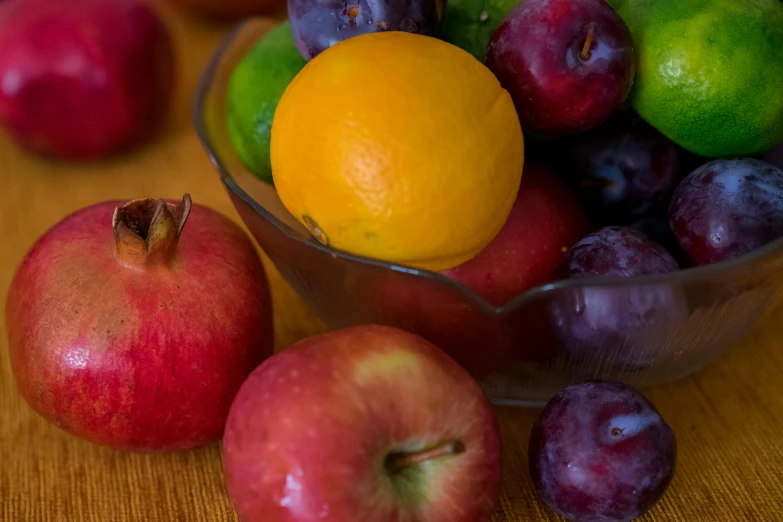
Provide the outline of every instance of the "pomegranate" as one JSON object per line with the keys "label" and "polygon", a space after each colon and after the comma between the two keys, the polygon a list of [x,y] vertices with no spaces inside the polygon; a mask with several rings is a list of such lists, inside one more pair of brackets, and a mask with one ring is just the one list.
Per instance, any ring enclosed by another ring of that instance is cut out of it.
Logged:
{"label": "pomegranate", "polygon": [[149,6],[135,0],[10,0],[0,3],[0,121],[23,147],[48,155],[71,159],[91,159],[105,156],[134,145],[150,137],[161,123],[172,93],[174,60],[171,41],[165,26]]}
{"label": "pomegranate", "polygon": [[273,329],[267,279],[258,255],[247,235],[233,222],[213,210],[192,204],[189,194],[176,206],[157,199],[141,199],[119,206],[117,201],[100,203],[71,214],[38,239],[24,259],[13,280],[7,297],[6,320],[12,369],[21,395],[42,416],[69,432],[99,444],[132,451],[178,451],[219,440],[233,398],[248,374],[273,352]]}

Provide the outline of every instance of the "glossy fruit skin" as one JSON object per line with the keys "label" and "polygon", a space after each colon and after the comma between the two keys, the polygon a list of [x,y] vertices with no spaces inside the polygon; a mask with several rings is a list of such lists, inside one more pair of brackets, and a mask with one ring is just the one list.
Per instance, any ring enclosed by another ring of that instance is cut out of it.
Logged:
{"label": "glossy fruit skin", "polygon": [[306,63],[294,45],[290,23],[284,22],[267,33],[237,65],[230,77],[226,97],[227,125],[231,142],[246,168],[262,180],[268,183],[272,182],[270,151],[271,129],[275,111],[280,98],[286,87]]}
{"label": "glossy fruit skin", "polygon": [[292,24],[295,42],[303,57],[308,61],[336,43],[359,35],[389,31],[402,31],[414,34],[437,36],[444,13],[445,0],[365,0],[348,2],[341,0],[288,0],[288,14]]}
{"label": "glossy fruit skin", "polygon": [[[384,326],[363,326],[335,331],[303,340],[267,360],[252,373],[235,398],[227,421],[223,445],[223,461],[228,491],[242,522],[395,522],[402,520],[437,522],[481,522],[489,520],[497,496],[500,479],[500,443],[491,408],[479,387],[463,369],[434,345],[407,332]],[[459,440],[465,451],[407,469],[408,486],[399,489],[383,465],[389,453],[425,450],[448,440]]]}
{"label": "glossy fruit skin", "polygon": [[[283,205],[324,244],[355,254],[414,267],[440,271],[452,268],[475,256],[497,235],[511,211],[521,180],[524,161],[523,135],[511,99],[488,69],[463,50],[434,38],[402,32],[385,32],[356,36],[333,46],[308,63],[287,87],[278,105],[271,134],[271,158],[274,183]],[[334,110],[335,100],[346,100],[345,110]]]}
{"label": "glossy fruit skin", "polygon": [[[657,285],[604,288],[589,287],[576,289],[555,302],[551,308],[551,318],[564,344],[573,356],[601,360],[611,357],[621,366],[629,368],[644,367],[652,361],[647,346],[637,346],[629,342],[640,329],[687,318],[684,299],[680,291],[668,284]],[[625,277],[673,272],[679,268],[677,262],[667,250],[631,227],[604,227],[576,243],[566,254],[556,273],[556,279],[565,279],[606,276]]]}
{"label": "glossy fruit skin", "polygon": [[42,154],[69,159],[90,159],[103,157],[127,148],[149,138],[163,122],[172,92],[174,61],[172,47],[166,28],[151,8],[134,0],[74,0],[67,2],[43,0],[5,1],[0,9],[0,122],[22,146]]}
{"label": "glossy fruit skin", "polygon": [[671,429],[651,403],[639,392],[621,383],[606,381],[588,381],[565,388],[546,405],[532,431],[529,448],[529,463],[534,484],[545,502],[561,515],[574,522],[628,522],[640,516],[651,508],[665,492],[675,471],[676,441]]}
{"label": "glossy fruit skin", "polygon": [[[639,58],[636,85],[629,100],[642,117],[679,145],[697,154],[710,157],[741,156],[764,151],[783,140],[783,61],[778,58],[783,44],[783,5],[777,0],[754,0],[740,3],[729,0],[714,0],[707,2],[684,2],[677,0],[655,0],[644,2],[616,0],[617,10],[632,30]],[[742,41],[741,52],[736,46]]]}
{"label": "glossy fruit skin", "polygon": [[[513,347],[508,328],[504,328],[503,319],[479,312],[476,305],[468,301],[450,287],[427,280],[412,279],[397,271],[388,271],[368,284],[355,284],[355,293],[367,302],[373,303],[374,307],[368,309],[360,324],[371,324],[380,322],[412,332],[437,345],[475,378],[482,379],[501,368],[510,356],[510,351]],[[475,348],[480,345],[481,351]]]}
{"label": "glossy fruit skin", "polygon": [[541,164],[527,163],[524,169],[522,180],[516,200],[506,223],[494,240],[477,256],[465,263],[443,273],[448,276],[468,286],[493,305],[501,306],[524,291],[551,281],[555,271],[562,260],[565,251],[588,232],[588,224],[581,209],[570,190],[557,178],[556,174]]}
{"label": "glossy fruit skin", "polygon": [[7,297],[6,318],[11,366],[20,392],[35,411],[64,430],[95,443],[122,450],[143,451],[180,451],[219,440],[232,399],[248,374],[273,350],[273,334],[270,299],[264,270],[253,244],[239,226],[213,210],[194,205],[179,241],[172,266],[141,268],[122,265],[115,255],[115,241],[111,226],[114,209],[123,202],[107,201],[75,212],[54,226],[35,243],[16,272]]}
{"label": "glossy fruit skin", "polygon": [[744,254],[775,240],[783,236],[783,171],[767,163],[753,159],[737,159],[733,160],[715,160],[700,167],[686,177],[679,185],[673,197],[669,211],[669,223],[682,249],[695,265],[710,264]]}
{"label": "glossy fruit skin", "polygon": [[585,237],[570,248],[559,268],[557,275],[567,277],[612,276],[631,277],[637,275],[663,273],[678,270],[676,263],[668,252],[658,244],[651,241],[644,235],[628,227],[605,227]]}
{"label": "glossy fruit skin", "polygon": [[680,149],[674,143],[632,112],[616,115],[607,122],[592,131],[573,137],[568,144],[565,163],[560,171],[579,198],[591,222],[602,225],[626,225],[651,213],[665,213],[674,190],[683,176]]}
{"label": "glossy fruit skin", "polygon": [[[630,32],[624,22],[604,0],[524,0],[509,12],[492,37],[487,51],[486,64],[497,76],[503,86],[512,96],[524,130],[548,136],[561,136],[583,132],[603,122],[625,101],[633,84],[636,59]],[[595,25],[589,56],[586,60],[581,56],[591,23]]]}

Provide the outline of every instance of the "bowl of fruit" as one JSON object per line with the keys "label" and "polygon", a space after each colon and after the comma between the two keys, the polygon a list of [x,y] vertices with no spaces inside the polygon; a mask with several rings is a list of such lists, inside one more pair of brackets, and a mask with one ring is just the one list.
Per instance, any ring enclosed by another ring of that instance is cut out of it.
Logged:
{"label": "bowl of fruit", "polygon": [[[751,331],[783,289],[783,173],[765,153],[783,140],[783,63],[769,59],[783,44],[783,4],[770,1],[736,13],[719,1],[672,10],[668,0],[638,4],[597,0],[527,0],[518,6],[498,4],[468,21],[469,3],[372,2],[353,5],[289,1],[289,20],[274,26],[269,19],[249,19],[235,28],[217,50],[203,76],[193,108],[197,131],[241,218],[287,281],[333,329],[375,323],[409,330],[437,344],[479,381],[494,403],[543,403],[564,387],[588,379],[609,379],[641,388],[694,373]],[[677,38],[656,13],[666,11],[670,22],[682,25],[700,15],[731,28],[707,35],[707,25]],[[742,40],[758,56],[746,61],[727,42]],[[764,74],[731,75],[733,59]],[[464,33],[477,23],[483,31]]]}

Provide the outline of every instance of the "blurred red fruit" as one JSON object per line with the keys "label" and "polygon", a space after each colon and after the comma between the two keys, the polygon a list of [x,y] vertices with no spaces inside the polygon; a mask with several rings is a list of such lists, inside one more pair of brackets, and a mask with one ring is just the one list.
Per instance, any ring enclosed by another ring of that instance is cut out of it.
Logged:
{"label": "blurred red fruit", "polygon": [[550,282],[567,249],[588,233],[588,224],[574,196],[555,174],[539,164],[529,163],[525,165],[521,185],[514,205],[506,223],[494,240],[478,255],[464,264],[446,271],[446,275],[468,286],[493,305],[501,306],[526,290]]}
{"label": "blurred red fruit", "polygon": [[151,8],[133,0],[10,0],[0,5],[0,122],[23,147],[48,155],[73,159],[90,159],[108,155],[147,139],[158,127],[165,114],[172,90],[174,61],[171,43],[165,27]]}

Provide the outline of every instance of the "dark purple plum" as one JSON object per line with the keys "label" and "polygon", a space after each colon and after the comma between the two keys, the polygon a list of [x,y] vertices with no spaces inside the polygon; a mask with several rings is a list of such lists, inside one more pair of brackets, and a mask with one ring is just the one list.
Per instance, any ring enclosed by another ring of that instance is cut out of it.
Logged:
{"label": "dark purple plum", "polygon": [[558,275],[562,278],[569,278],[599,276],[612,276],[629,277],[641,275],[667,273],[678,269],[677,263],[667,250],[641,233],[629,227],[609,226],[590,234],[572,246],[566,254],[558,269]]}
{"label": "dark purple plum", "polygon": [[524,130],[549,136],[561,136],[583,132],[604,122],[626,99],[634,80],[636,59],[631,34],[625,23],[605,0],[525,0],[510,10],[491,38],[485,63],[496,75],[505,89],[511,94]]}
{"label": "dark purple plum", "polygon": [[334,44],[354,36],[381,31],[402,31],[433,36],[438,32],[445,8],[445,0],[288,0],[288,12],[296,45],[303,57],[308,61]]}
{"label": "dark purple plum", "polygon": [[564,178],[578,196],[586,213],[593,223],[604,225],[627,225],[642,216],[668,207],[671,196],[682,176],[679,147],[633,112],[616,115],[598,128],[570,139],[566,147],[565,160],[560,170]]}
{"label": "dark purple plum", "polygon": [[701,166],[686,177],[677,188],[672,199],[669,211],[669,224],[683,251],[694,265],[710,264],[741,255],[762,246],[783,236],[783,171],[765,162],[754,159],[723,159],[713,161]]}
{"label": "dark purple plum", "polygon": [[[587,358],[595,362],[610,363],[629,369],[641,369],[655,362],[657,346],[648,346],[649,333],[652,328],[660,330],[662,325],[677,323],[687,317],[686,303],[680,289],[665,283],[649,284],[602,287],[579,287],[566,292],[551,305],[550,315],[554,326],[564,345],[572,356]],[[610,276],[629,277],[673,272],[679,268],[677,262],[666,249],[635,229],[628,227],[605,227],[585,237],[569,249],[556,273],[556,279],[567,279]]]}
{"label": "dark purple plum", "polygon": [[621,383],[608,381],[588,381],[565,388],[546,405],[532,431],[529,446],[529,463],[533,482],[544,501],[559,514],[574,522],[626,522],[635,519],[650,509],[665,492],[675,471],[676,441],[673,432],[656,409],[641,393]]}

